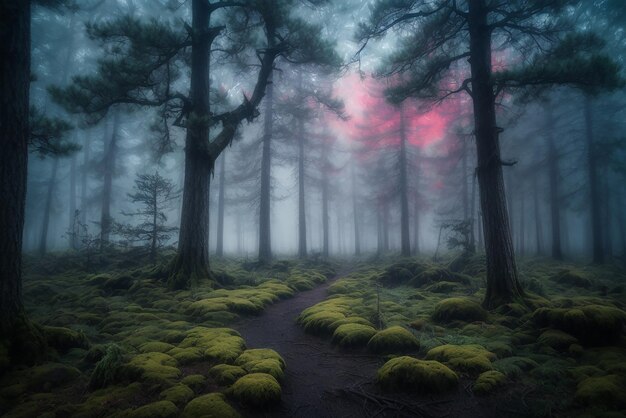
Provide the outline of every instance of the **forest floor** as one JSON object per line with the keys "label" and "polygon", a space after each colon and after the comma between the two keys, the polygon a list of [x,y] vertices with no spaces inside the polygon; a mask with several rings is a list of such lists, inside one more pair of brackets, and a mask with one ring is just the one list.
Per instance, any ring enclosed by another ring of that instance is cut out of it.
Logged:
{"label": "forest floor", "polygon": [[46,363],[29,366],[14,366],[0,341],[0,415],[10,417],[75,417],[174,418],[255,416],[298,417],[570,417],[626,417],[626,291],[626,272],[622,266],[609,265],[601,267],[531,258],[519,260],[520,274],[527,298],[488,312],[479,307],[484,294],[484,256],[451,256],[436,263],[426,258],[389,258],[325,262],[286,260],[263,266],[243,260],[218,260],[212,265],[217,283],[203,282],[186,291],[169,291],[163,284],[163,270],[172,254],[165,254],[159,264],[152,266],[136,253],[115,252],[99,254],[66,253],[27,258],[24,286],[26,308],[51,347]]}

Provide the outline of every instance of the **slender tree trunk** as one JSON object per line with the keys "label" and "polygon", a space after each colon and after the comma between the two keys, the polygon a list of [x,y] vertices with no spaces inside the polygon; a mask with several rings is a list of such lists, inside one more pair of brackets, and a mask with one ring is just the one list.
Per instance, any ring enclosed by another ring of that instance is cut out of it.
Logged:
{"label": "slender tree trunk", "polygon": [[91,136],[88,136],[83,148],[83,165],[81,169],[81,210],[80,217],[82,225],[86,225],[87,219],[88,198],[87,193],[87,181],[89,169],[90,149]]}
{"label": "slender tree trunk", "polygon": [[32,363],[39,361],[45,351],[45,340],[26,318],[22,300],[22,246],[27,177],[29,125],[30,45],[30,2],[24,1],[15,2],[3,1],[0,5],[0,63],[0,110],[0,146],[0,213],[0,340],[8,350],[11,364],[16,364],[21,362]]}
{"label": "slender tree trunk", "polygon": [[514,198],[513,190],[514,192],[513,178],[514,174],[510,169],[505,177],[505,186],[504,190],[506,191],[506,203],[508,211],[509,222],[511,231],[510,232],[511,238],[511,242],[515,245],[516,232],[515,229],[515,215]]}
{"label": "slender tree trunk", "polygon": [[383,221],[382,204],[381,199],[379,199],[376,212],[377,226],[377,251],[378,255],[382,255],[385,252],[384,247],[384,240]]}
{"label": "slender tree trunk", "polygon": [[472,173],[471,203],[470,212],[470,251],[473,255],[476,250],[476,235],[475,231],[476,227],[480,225],[480,222],[476,222],[475,208],[476,204],[475,205],[476,195],[476,186],[477,176]]}
{"label": "slender tree trunk", "polygon": [[408,191],[408,177],[407,156],[406,141],[407,143],[406,132],[406,124],[404,110],[404,108],[401,104],[399,108],[400,116],[400,151],[399,156],[400,174],[399,178],[400,182],[401,224],[400,226],[401,232],[401,255],[408,258],[411,254],[410,241],[409,216]]}
{"label": "slender tree trunk", "polygon": [[359,213],[357,197],[357,192],[356,187],[357,187],[355,171],[355,162],[353,161],[351,165],[351,175],[352,197],[353,210],[354,242],[354,252],[355,256],[360,256],[361,252],[360,232],[359,221]]}
{"label": "slender tree trunk", "polygon": [[225,198],[225,173],[226,155],[223,155],[221,159],[220,166],[219,194],[218,197],[218,208],[217,231],[216,256],[223,257],[224,252],[223,248],[224,234],[224,220]]}
{"label": "slender tree trunk", "polygon": [[623,208],[626,207],[626,192],[622,188],[620,210],[617,211],[617,219],[619,224],[619,228],[621,247],[621,253],[622,257],[626,257],[626,214]]}
{"label": "slender tree trunk", "polygon": [[604,232],[603,234],[605,239],[604,248],[605,256],[611,258],[613,255],[612,228],[611,193],[610,195],[609,180],[609,173],[606,165],[603,170],[602,187],[603,215],[604,220],[603,224]]}
{"label": "slender tree trunk", "polygon": [[77,235],[75,219],[76,217],[76,155],[72,154],[70,162],[70,168],[69,207],[69,218],[68,223],[69,243],[70,249],[74,250],[77,249]]}
{"label": "slender tree trunk", "polygon": [[520,217],[519,240],[519,251],[521,256],[525,256],[525,227],[526,229],[525,220],[525,195],[523,189],[521,193],[520,210]]}
{"label": "slender tree trunk", "polygon": [[554,117],[552,111],[551,106],[547,105],[544,109],[546,120],[546,137],[548,148],[549,191],[550,195],[549,199],[551,216],[551,248],[552,258],[559,260],[563,259],[561,239],[561,218],[559,178],[559,157],[553,134],[554,126]]}
{"label": "slender tree trunk", "polygon": [[467,176],[468,162],[467,163],[468,158],[467,141],[461,137],[462,153],[462,200],[464,221],[467,222],[469,221],[469,209],[468,180]]}
{"label": "slender tree trunk", "polygon": [[113,124],[111,136],[105,148],[104,167],[104,173],[100,224],[101,228],[100,241],[100,252],[104,249],[109,242],[112,223],[111,211],[112,191],[113,178],[115,174],[115,169],[117,154],[117,146],[119,122],[119,110],[116,109],[113,119]]}
{"label": "slender tree trunk", "polygon": [[478,177],[485,238],[487,277],[487,287],[483,305],[490,309],[509,302],[520,299],[523,295],[523,291],[519,283],[506,204],[506,199],[503,181],[501,156],[499,142],[499,129],[496,124],[495,101],[491,72],[491,33],[488,26],[486,0],[469,1],[469,12],[470,54],[473,100],[478,166]]}
{"label": "slender tree trunk", "polygon": [[536,251],[537,255],[543,254],[543,232],[540,212],[539,199],[538,185],[537,180],[537,174],[532,174],[533,199],[534,213],[535,229],[536,247]]}
{"label": "slender tree trunk", "polygon": [[156,263],[157,251],[157,247],[159,228],[157,217],[159,212],[158,201],[158,197],[159,193],[157,184],[155,181],[154,186],[152,193],[152,208],[151,208],[153,216],[152,221],[151,248],[150,249],[150,259],[152,263]]}
{"label": "slender tree trunk", "polygon": [[593,120],[593,105],[591,96],[587,94],[584,100],[584,112],[585,120],[587,155],[590,208],[590,212],[592,231],[592,240],[593,262],[599,264],[605,262],[605,257],[603,245],[602,216],[601,210],[602,204],[599,189],[596,154],[594,141]]}
{"label": "slender tree trunk", "polygon": [[420,237],[420,213],[419,200],[419,196],[416,192],[414,195],[414,241],[413,250],[415,255],[420,255],[420,243],[419,245]]}
{"label": "slender tree trunk", "polygon": [[[185,142],[185,171],[178,252],[172,263],[168,284],[170,288],[177,289],[187,288],[201,279],[209,277],[208,239],[210,175],[215,161],[204,152],[209,135],[209,127],[205,116],[210,114],[209,95],[209,53],[212,38],[207,36],[194,37],[191,54],[191,83],[190,87],[191,107]],[[194,34],[204,34],[209,24],[209,4],[203,0],[192,0],[192,28]]]}
{"label": "slender tree trunk", "polygon": [[304,149],[305,142],[304,133],[304,122],[299,118],[297,122],[298,126],[298,203],[298,225],[299,231],[298,238],[299,242],[298,249],[298,258],[307,258],[307,239],[305,197],[305,169],[304,158],[305,160]]}
{"label": "slender tree trunk", "polygon": [[260,262],[265,263],[269,262],[272,258],[270,217],[271,213],[271,145],[273,126],[273,88],[272,75],[267,85],[264,121],[264,126],[261,172],[260,206],[259,211],[259,252],[258,257]]}
{"label": "slender tree trunk", "polygon": [[326,149],[324,146],[323,151],[323,165],[325,168],[322,174],[322,222],[323,238],[322,255],[324,258],[328,258],[329,254],[329,201],[328,203],[329,197],[329,187],[327,175],[328,162],[327,161]]}
{"label": "slender tree trunk", "polygon": [[42,227],[38,251],[40,255],[45,255],[47,251],[47,246],[49,226],[50,217],[52,205],[52,201],[54,197],[54,189],[55,189],[58,167],[59,158],[55,156],[53,159],[51,174],[49,179],[43,213]]}

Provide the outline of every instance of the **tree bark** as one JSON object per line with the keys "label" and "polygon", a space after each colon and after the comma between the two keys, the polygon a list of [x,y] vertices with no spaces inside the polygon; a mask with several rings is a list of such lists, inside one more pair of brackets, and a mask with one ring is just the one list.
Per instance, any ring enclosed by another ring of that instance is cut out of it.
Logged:
{"label": "tree bark", "polygon": [[487,19],[488,10],[484,0],[474,0],[469,2],[469,14],[468,19],[470,38],[470,59],[472,83],[472,91],[478,166],[478,178],[485,239],[487,278],[487,287],[483,305],[489,309],[520,299],[523,295],[523,291],[519,283],[506,204],[506,199],[503,181],[502,166],[499,142],[499,129],[496,124],[495,97],[492,84],[491,53],[491,35]]}
{"label": "tree bark", "polygon": [[34,363],[42,359],[46,344],[39,331],[30,323],[25,314],[22,299],[22,246],[27,177],[29,126],[30,44],[30,2],[24,1],[15,2],[3,1],[0,5],[0,63],[0,110],[0,142],[2,149],[0,153],[0,212],[0,345],[7,347],[12,365],[22,362]]}
{"label": "tree bark", "polygon": [[81,169],[81,210],[80,217],[82,225],[86,225],[87,219],[87,211],[88,205],[87,198],[87,179],[89,170],[90,148],[91,137],[89,136],[87,139],[83,148],[83,165]]}
{"label": "tree bark", "polygon": [[305,146],[304,129],[304,122],[299,118],[297,122],[298,126],[298,232],[299,230],[298,237],[299,242],[298,247],[298,258],[307,258],[307,245],[306,222],[305,193],[305,167],[304,160],[305,156],[304,151]]}
{"label": "tree bark", "polygon": [[401,103],[399,108],[400,116],[400,151],[399,156],[400,174],[399,178],[401,211],[401,255],[405,257],[410,257],[411,253],[410,242],[409,215],[408,192],[408,182],[407,153],[406,144],[407,140],[406,135],[406,123],[405,119],[404,108]]}
{"label": "tree bark", "polygon": [[225,198],[225,171],[226,155],[223,155],[220,162],[220,178],[219,183],[218,206],[217,233],[216,252],[216,256],[223,257],[224,252],[223,248],[224,244],[224,220]]}
{"label": "tree bark", "polygon": [[47,251],[47,247],[49,224],[52,205],[52,201],[54,197],[54,187],[55,189],[57,175],[59,158],[55,156],[53,158],[51,174],[49,179],[43,213],[42,226],[38,254],[44,256]]}
{"label": "tree bark", "polygon": [[357,198],[355,166],[354,160],[351,165],[351,177],[352,195],[353,215],[354,237],[354,256],[360,256],[361,252],[360,233],[359,218],[359,214]]}
{"label": "tree bark", "polygon": [[322,151],[322,163],[324,168],[322,174],[322,223],[323,237],[322,256],[327,259],[329,255],[329,201],[329,191],[328,176],[327,174],[329,165],[327,159],[327,155],[326,144]]}
{"label": "tree bark", "polygon": [[259,253],[258,258],[261,263],[266,263],[270,261],[272,257],[271,238],[271,153],[271,145],[273,126],[273,92],[272,75],[270,77],[266,91],[266,98],[264,118],[264,130],[262,143],[261,180],[260,198],[259,219]]}
{"label": "tree bark", "polygon": [[[191,109],[187,124],[185,143],[185,171],[178,251],[172,263],[168,280],[168,286],[173,289],[187,288],[204,278],[209,278],[208,240],[210,175],[215,161],[205,152],[209,134],[209,122],[205,116],[210,115],[209,92],[209,54],[211,39],[207,36],[194,36],[191,54],[191,80],[190,89]],[[192,28],[194,34],[204,34],[209,24],[209,9],[208,2],[201,0],[192,0]]]}
{"label": "tree bark", "polygon": [[414,239],[413,250],[415,255],[420,255],[420,243],[419,245],[420,237],[420,216],[419,197],[418,193],[415,193],[414,198]]}
{"label": "tree bark", "polygon": [[109,242],[112,223],[111,211],[112,191],[113,178],[115,174],[115,169],[117,154],[117,146],[119,122],[119,111],[117,108],[114,112],[111,136],[105,148],[103,188],[102,195],[100,228],[101,226],[100,241],[100,252],[104,249]]}
{"label": "tree bark", "polygon": [[535,227],[536,249],[536,254],[539,255],[543,254],[543,231],[540,212],[539,199],[538,185],[537,180],[537,175],[533,173],[532,177],[533,197],[534,215]]}
{"label": "tree bark", "polygon": [[69,243],[70,249],[74,250],[77,249],[77,233],[75,221],[76,219],[76,155],[72,154],[70,162],[70,170],[69,177],[70,175],[69,196],[69,216],[68,223]]}
{"label": "tree bark", "polygon": [[603,245],[602,216],[601,209],[602,205],[598,181],[597,164],[593,126],[593,105],[591,96],[586,93],[584,101],[585,133],[585,137],[587,149],[588,179],[589,184],[590,212],[592,231],[592,241],[593,263],[599,264],[604,263],[605,257]]}

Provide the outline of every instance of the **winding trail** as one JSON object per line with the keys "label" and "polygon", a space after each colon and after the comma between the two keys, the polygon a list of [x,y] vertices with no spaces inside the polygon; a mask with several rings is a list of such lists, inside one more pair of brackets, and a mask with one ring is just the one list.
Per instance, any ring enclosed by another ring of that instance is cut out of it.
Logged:
{"label": "winding trail", "polygon": [[477,400],[462,387],[457,392],[444,397],[431,398],[402,395],[387,395],[379,393],[374,383],[375,372],[385,362],[380,356],[372,355],[364,351],[341,350],[331,344],[329,340],[306,334],[295,321],[301,311],[325,299],[328,287],[342,275],[340,275],[309,291],[297,293],[294,297],[280,301],[268,307],[261,315],[244,319],[232,326],[242,334],[249,348],[270,348],[275,350],[284,358],[287,365],[285,377],[281,383],[283,391],[281,404],[277,408],[267,412],[247,411],[250,416],[277,417],[417,417],[485,417],[496,416],[495,410],[478,406]]}

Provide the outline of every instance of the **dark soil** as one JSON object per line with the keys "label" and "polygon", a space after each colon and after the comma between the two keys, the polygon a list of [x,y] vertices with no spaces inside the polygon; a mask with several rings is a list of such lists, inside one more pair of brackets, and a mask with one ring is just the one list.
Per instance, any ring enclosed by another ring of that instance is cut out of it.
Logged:
{"label": "dark soil", "polygon": [[471,381],[463,379],[458,391],[442,396],[425,396],[388,394],[380,393],[375,384],[376,371],[384,362],[384,358],[364,352],[340,350],[327,339],[306,334],[295,321],[301,311],[325,299],[328,287],[335,279],[312,290],[299,293],[294,297],[269,306],[260,316],[246,319],[234,326],[246,341],[249,348],[273,348],[285,359],[287,366],[285,377],[282,383],[283,392],[281,405],[269,412],[247,411],[248,416],[285,417],[478,417],[529,416],[519,399],[508,399],[514,394],[500,394],[494,398],[475,398],[469,389]]}

